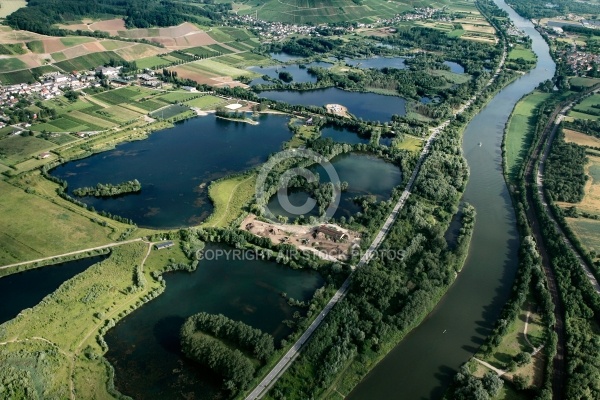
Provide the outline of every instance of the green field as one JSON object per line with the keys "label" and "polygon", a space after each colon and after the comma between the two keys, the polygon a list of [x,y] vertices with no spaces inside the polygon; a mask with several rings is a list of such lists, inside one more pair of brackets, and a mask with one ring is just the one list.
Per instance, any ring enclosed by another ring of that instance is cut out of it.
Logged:
{"label": "green field", "polygon": [[151,115],[154,118],[165,119],[169,119],[184,112],[189,111],[188,107],[182,105],[174,104],[153,112]]}
{"label": "green field", "polygon": [[551,95],[546,93],[534,92],[518,102],[515,107],[508,123],[504,140],[506,169],[508,173],[509,180],[515,181],[527,151],[531,143],[533,132],[535,128],[535,121],[532,120],[532,116],[536,107]]}
{"label": "green field", "polygon": [[151,57],[142,58],[136,61],[138,68],[142,69],[146,68],[165,67],[173,64],[173,60],[170,60],[164,57],[158,56],[149,56]]}
{"label": "green field", "polygon": [[251,33],[244,29],[232,27],[220,27],[219,30],[224,33],[236,40],[241,40],[241,41],[249,39],[255,37]]}
{"label": "green field", "polygon": [[526,61],[536,61],[536,57],[532,50],[526,48],[522,46],[516,46],[515,48],[511,49],[508,55],[508,60],[515,60],[521,58],[525,60]]}
{"label": "green field", "polygon": [[222,43],[232,41],[235,39],[233,37],[226,33],[220,28],[218,28],[212,27],[211,29],[207,31],[207,34],[216,41]]}
{"label": "green field", "polygon": [[593,94],[595,95],[589,96],[584,99],[572,109],[576,111],[576,112],[581,113],[587,114],[591,117],[596,117],[597,118],[600,113],[600,108],[597,107],[600,106],[600,94]]}
{"label": "green field", "polygon": [[127,87],[123,88],[112,90],[107,91],[93,96],[93,98],[98,100],[104,103],[112,105],[116,105],[124,103],[128,103],[139,99],[150,94],[155,93],[149,89],[139,87],[131,88]]}
{"label": "green field", "polygon": [[228,54],[233,53],[233,51],[225,47],[218,44],[211,44],[213,45],[208,45],[207,47],[221,54]]}
{"label": "green field", "polygon": [[9,58],[0,58],[0,71],[5,72],[23,69],[27,69],[28,67],[25,63],[17,58],[11,57]]}
{"label": "green field", "polygon": [[[6,182],[0,180],[0,226],[4,227],[0,231],[0,265],[55,255],[104,244],[111,241],[109,237],[111,230],[109,226],[105,228],[91,221],[89,217],[73,212],[70,208],[80,208],[58,198],[58,205],[42,196],[46,194],[56,197],[54,190],[57,186],[46,181],[41,183],[39,175],[25,184],[35,190],[36,194],[28,194],[23,189],[13,186]],[[68,208],[62,207],[63,202],[69,204]]]}
{"label": "green field", "polygon": [[256,175],[242,176],[222,180],[211,184],[209,188],[209,195],[214,206],[214,211],[203,225],[215,227],[226,227],[242,213],[242,209],[253,197],[255,193]]}
{"label": "green field", "polygon": [[92,69],[102,65],[104,65],[110,61],[110,59],[123,60],[120,56],[115,53],[111,51],[93,53],[68,60],[58,62],[54,65],[68,72],[73,71],[79,71]]}
{"label": "green field", "polygon": [[210,110],[214,109],[219,105],[225,102],[225,100],[211,95],[207,95],[185,102],[185,104],[191,107],[195,107],[204,110]]}
{"label": "green field", "polygon": [[206,46],[197,46],[199,47],[194,47],[183,50],[187,53],[199,56],[200,57],[213,57],[218,55],[219,53],[216,51]]}
{"label": "green field", "polygon": [[4,73],[0,73],[0,83],[3,85],[9,85],[21,83],[34,83],[35,79],[31,71],[27,69],[22,70]]}
{"label": "green field", "polygon": [[567,218],[568,224],[578,237],[586,248],[591,252],[592,251],[596,252],[596,254],[600,253],[600,221],[582,218]]}
{"label": "green field", "polygon": [[211,59],[206,59],[187,64],[185,67],[192,70],[196,69],[201,71],[205,71],[220,76],[226,75],[235,78],[241,76],[248,75],[249,71],[244,70],[232,67],[222,63],[216,61]]}
{"label": "green field", "polygon": [[3,55],[19,55],[27,53],[22,43],[18,43],[16,44],[0,44],[0,54]]}
{"label": "green field", "polygon": [[393,146],[399,149],[402,149],[410,151],[417,152],[421,150],[423,146],[424,141],[419,139],[412,136],[404,135],[404,140],[400,141],[401,140],[393,140]]}
{"label": "green field", "polygon": [[572,86],[585,87],[587,88],[595,85],[599,83],[600,83],[600,79],[598,78],[575,77],[574,77],[569,80],[569,82]]}
{"label": "green field", "polygon": [[168,93],[157,96],[155,99],[163,102],[168,103],[184,102],[193,98],[199,96],[199,93],[190,92],[186,91],[173,91]]}
{"label": "green field", "polygon": [[0,140],[0,162],[1,162],[7,165],[12,165],[31,157],[37,156],[40,153],[53,147],[55,145],[45,140],[30,136],[25,132],[20,135],[16,135],[4,138]]}
{"label": "green field", "polygon": [[95,38],[89,37],[82,37],[71,36],[67,37],[63,37],[60,39],[61,43],[67,47],[70,47],[85,43],[91,42],[96,40]]}
{"label": "green field", "polygon": [[45,50],[43,42],[38,40],[34,40],[36,41],[31,41],[26,43],[27,48],[28,48],[34,53],[36,53],[41,54],[45,52]]}

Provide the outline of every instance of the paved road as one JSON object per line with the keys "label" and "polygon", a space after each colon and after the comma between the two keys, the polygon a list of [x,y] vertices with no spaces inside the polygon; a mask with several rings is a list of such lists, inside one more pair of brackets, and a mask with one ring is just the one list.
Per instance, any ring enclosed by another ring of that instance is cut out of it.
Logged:
{"label": "paved road", "polygon": [[[303,346],[309,339],[335,305],[345,297],[349,288],[351,279],[350,275],[317,317],[302,335],[283,357],[263,379],[255,389],[245,399],[252,400],[261,399],[298,356]],[[360,260],[356,267],[351,268],[354,270],[367,265],[386,236],[409,197],[421,167],[428,154],[432,144],[438,135],[450,124],[451,120],[450,118],[431,130],[431,134],[426,141],[412,174],[403,192],[395,206],[371,244]],[[506,45],[500,63],[494,74],[481,91],[490,86],[502,70],[506,57]],[[477,99],[478,95],[474,95],[455,112],[455,116],[463,113]]]}
{"label": "paved road", "polygon": [[50,260],[55,258],[62,257],[84,253],[90,251],[92,251],[120,246],[126,244],[143,240],[139,238],[137,239],[133,239],[125,241],[112,243],[105,245],[95,247],[71,252],[57,255],[38,259],[16,263],[2,266],[0,266],[0,269],[4,269],[17,266],[38,262]]}

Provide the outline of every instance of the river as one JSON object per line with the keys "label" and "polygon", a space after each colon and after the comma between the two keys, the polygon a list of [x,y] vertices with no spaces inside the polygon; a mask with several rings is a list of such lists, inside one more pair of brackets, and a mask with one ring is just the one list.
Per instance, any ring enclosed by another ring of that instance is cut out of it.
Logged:
{"label": "river", "polygon": [[463,149],[469,165],[471,174],[463,199],[474,205],[477,211],[477,220],[468,258],[462,271],[452,286],[431,314],[382,360],[349,395],[348,399],[385,399],[394,398],[406,400],[440,398],[460,365],[470,358],[490,332],[509,295],[517,268],[518,237],[514,212],[502,173],[501,145],[504,127],[514,106],[522,96],[530,92],[541,82],[554,76],[555,65],[549,54],[548,46],[529,21],[519,16],[501,0],[494,0],[497,5],[509,13],[511,20],[531,38],[538,61],[536,68],[502,90],[470,123],[464,132]]}

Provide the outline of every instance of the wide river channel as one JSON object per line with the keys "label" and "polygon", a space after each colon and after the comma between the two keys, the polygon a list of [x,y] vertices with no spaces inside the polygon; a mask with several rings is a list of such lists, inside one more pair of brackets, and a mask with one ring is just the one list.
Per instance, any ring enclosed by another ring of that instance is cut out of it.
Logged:
{"label": "wide river channel", "polygon": [[470,358],[490,332],[499,313],[508,298],[517,268],[518,237],[513,207],[502,174],[501,144],[505,125],[514,106],[522,96],[530,92],[541,82],[554,76],[555,65],[550,56],[548,46],[530,22],[517,14],[501,0],[494,0],[498,6],[508,12],[515,26],[523,30],[533,40],[533,48],[539,59],[535,69],[501,91],[469,124],[464,134],[463,151],[470,167],[470,179],[463,198],[477,209],[477,219],[467,262],[457,279],[439,304],[420,326],[415,329],[391,352],[371,372],[349,395],[349,399],[439,399],[460,365]]}

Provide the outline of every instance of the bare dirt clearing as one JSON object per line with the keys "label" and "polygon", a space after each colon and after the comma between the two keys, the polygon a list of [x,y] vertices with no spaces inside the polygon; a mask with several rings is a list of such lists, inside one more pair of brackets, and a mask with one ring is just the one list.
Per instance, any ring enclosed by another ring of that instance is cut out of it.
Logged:
{"label": "bare dirt clearing", "polygon": [[241,223],[240,228],[261,237],[269,238],[273,244],[289,244],[301,250],[305,250],[313,252],[323,259],[344,261],[348,259],[352,249],[360,245],[360,234],[331,224],[321,224],[312,226],[306,225],[295,225],[270,223],[258,220],[256,215],[250,214]]}

